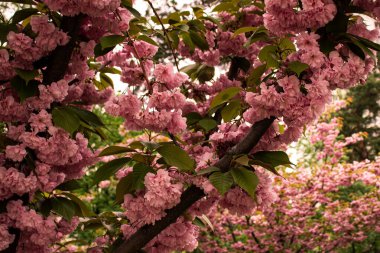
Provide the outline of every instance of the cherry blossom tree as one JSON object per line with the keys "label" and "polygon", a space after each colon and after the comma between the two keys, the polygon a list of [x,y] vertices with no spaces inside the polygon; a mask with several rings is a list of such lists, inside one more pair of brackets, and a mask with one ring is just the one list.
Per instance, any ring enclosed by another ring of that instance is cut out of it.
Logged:
{"label": "cherry blossom tree", "polygon": [[263,210],[255,210],[251,215],[241,216],[233,210],[214,212],[210,218],[214,228],[213,232],[203,233],[200,239],[200,248],[205,252],[339,252],[345,249],[349,252],[377,252],[379,248],[377,242],[380,237],[379,223],[380,211],[380,200],[378,195],[380,174],[378,157],[375,161],[366,160],[361,162],[345,163],[344,158],[348,151],[347,146],[362,140],[365,135],[358,133],[342,139],[339,133],[342,126],[339,118],[333,118],[326,121],[322,121],[308,132],[309,145],[316,150],[316,156],[309,156],[310,161],[301,161],[297,169],[288,172],[282,170],[282,174],[287,180],[277,180],[274,188],[279,197],[270,207]]}
{"label": "cherry blossom tree", "polygon": [[[1,250],[8,252],[52,252],[65,250],[61,243],[81,222],[100,222],[105,225],[105,237],[99,238],[89,252],[136,252],[142,249],[148,252],[192,251],[197,247],[199,230],[193,221],[199,216],[206,220],[215,205],[243,215],[268,207],[277,197],[272,184],[272,174],[277,175],[276,166],[292,164],[284,151],[288,144],[298,139],[305,128],[315,121],[331,98],[332,91],[338,88],[347,88],[364,82],[376,63],[375,52],[379,50],[377,28],[370,30],[364,19],[371,19],[376,24],[380,8],[380,2],[367,0],[305,0],[225,1],[212,4],[212,9],[194,6],[190,9],[174,11],[162,17],[153,1],[145,1],[154,15],[142,16],[135,8],[132,0],[11,0],[2,2],[21,3],[21,9],[1,24],[0,75],[1,88],[0,117],[2,124],[0,166],[0,204]],[[96,170],[92,183],[96,185],[115,176],[119,179],[114,202],[123,208],[123,212],[108,219],[104,215],[93,212],[75,193],[88,168],[101,160],[105,163]],[[123,118],[125,131],[144,131],[148,139],[108,147],[100,151],[91,149],[87,140],[93,135],[106,136],[107,127],[92,110],[96,106],[104,106],[104,113]],[[113,91],[111,74],[119,75],[125,89],[120,95]],[[190,61],[191,65],[180,67]]]}

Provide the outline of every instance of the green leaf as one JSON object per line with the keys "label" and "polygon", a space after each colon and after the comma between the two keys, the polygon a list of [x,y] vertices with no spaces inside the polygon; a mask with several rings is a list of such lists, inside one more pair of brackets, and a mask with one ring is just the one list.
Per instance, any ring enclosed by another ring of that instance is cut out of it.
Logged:
{"label": "green leaf", "polygon": [[56,197],[51,199],[52,209],[53,211],[64,218],[68,221],[71,221],[72,217],[76,214],[77,208],[77,207],[74,203],[74,202],[69,199],[62,197]]}
{"label": "green leaf", "polygon": [[64,108],[69,111],[78,116],[78,118],[91,126],[96,127],[105,127],[105,126],[101,119],[94,113],[90,111],[73,106],[65,106]]}
{"label": "green leaf", "polygon": [[121,179],[116,188],[116,201],[117,203],[121,203],[124,199],[124,195],[127,194],[135,192],[136,190],[143,189],[144,187],[144,179],[147,173],[152,172],[150,173],[154,173],[154,170],[149,166],[145,164],[141,163],[137,163],[133,168],[133,172],[130,173],[125,177]]}
{"label": "green leaf", "polygon": [[16,24],[12,24],[0,23],[0,41],[2,42],[6,42],[7,40],[7,36],[10,31],[18,32],[17,31],[18,29]]}
{"label": "green leaf", "polygon": [[226,3],[222,3],[216,6],[212,11],[215,12],[219,12],[226,11],[226,12],[230,11],[234,11],[238,10],[238,6],[237,8],[233,3],[225,2]]}
{"label": "green leaf", "polygon": [[25,80],[26,84],[27,84],[37,76],[39,75],[38,70],[34,70],[30,71],[28,70],[17,69],[15,70],[18,75],[24,80]]}
{"label": "green leaf", "polygon": [[190,30],[189,34],[192,41],[196,46],[202,50],[208,50],[209,48],[209,46],[203,34],[201,35],[200,33]]}
{"label": "green leaf", "polygon": [[110,52],[114,49],[114,47],[110,47],[106,48],[103,49],[101,44],[100,43],[96,45],[94,49],[95,58],[101,56],[105,55]]}
{"label": "green leaf", "polygon": [[210,81],[214,76],[215,72],[215,68],[210,66],[204,65],[201,66],[203,67],[199,69],[197,75],[197,77],[200,82],[201,83],[205,83],[206,81]]}
{"label": "green leaf", "polygon": [[247,86],[250,87],[254,87],[260,85],[261,81],[261,77],[265,72],[267,68],[266,63],[255,68],[251,73],[247,79]]}
{"label": "green leaf", "polygon": [[249,161],[249,164],[252,165],[258,165],[268,170],[276,175],[281,176],[277,171],[273,165],[266,163],[263,162],[259,160],[258,160],[253,159]]}
{"label": "green leaf", "polygon": [[104,73],[101,72],[100,75],[100,82],[101,82],[103,87],[110,87],[114,88],[114,85],[112,80],[109,76]]}
{"label": "green leaf", "polygon": [[297,74],[298,78],[302,72],[308,69],[309,69],[309,65],[301,62],[299,61],[293,61],[295,62],[290,62],[288,65],[288,70],[289,70]]}
{"label": "green leaf", "polygon": [[238,157],[235,159],[235,163],[236,162],[242,165],[247,166],[249,165],[249,161],[250,161],[249,157],[246,155],[242,155]]}
{"label": "green leaf", "polygon": [[261,151],[254,154],[253,153],[253,158],[265,163],[270,164],[274,167],[280,166],[281,165],[288,166],[292,165],[287,154],[285,152],[281,151]]}
{"label": "green leaf", "polygon": [[84,202],[75,195],[71,193],[65,192],[63,193],[61,193],[71,199],[73,202],[79,206],[81,213],[80,217],[88,217],[95,216],[95,215]]}
{"label": "green leaf", "polygon": [[52,112],[52,116],[54,125],[62,128],[68,132],[68,133],[72,134],[76,131],[77,131],[80,125],[80,121],[79,117],[75,114],[73,114],[71,110],[69,110],[65,107],[55,107]]}
{"label": "green leaf", "polygon": [[277,51],[277,47],[273,45],[268,45],[261,49],[261,50],[259,53],[259,58],[262,63],[266,63],[268,67],[271,67],[278,68],[279,66]]}
{"label": "green leaf", "polygon": [[190,52],[191,53],[193,53],[195,49],[195,45],[192,40],[189,33],[185,32],[182,32],[181,35],[182,38],[184,43],[188,48],[189,46]]}
{"label": "green leaf", "polygon": [[256,31],[257,29],[257,27],[244,27],[237,29],[234,33],[233,35],[234,37],[240,34],[249,32]]}
{"label": "green leaf", "polygon": [[221,114],[224,121],[225,122],[229,122],[237,117],[240,113],[242,109],[241,102],[238,100],[233,100],[226,106],[222,109]]}
{"label": "green leaf", "polygon": [[100,38],[100,44],[102,49],[110,48],[114,47],[119,44],[123,42],[125,38],[124,36],[118,35],[111,35],[107,36]]}
{"label": "green leaf", "polygon": [[118,146],[111,146],[106,148],[98,155],[99,157],[112,155],[124,153],[129,152],[135,152],[137,151],[131,148]]}
{"label": "green leaf", "polygon": [[207,132],[208,132],[218,126],[218,123],[214,120],[210,118],[206,118],[201,120],[198,122],[198,125],[202,127]]}
{"label": "green leaf", "polygon": [[220,171],[220,169],[214,166],[210,166],[210,167],[203,169],[197,172],[197,175],[201,175],[210,174],[214,172]]}
{"label": "green leaf", "polygon": [[239,87],[230,87],[222,91],[216,96],[214,98],[211,103],[210,108],[213,108],[224,103],[228,101],[237,95],[241,90],[241,88]]}
{"label": "green leaf", "polygon": [[154,40],[149,37],[145,35],[140,35],[137,37],[137,41],[138,40],[144,41],[152,45],[159,47],[159,45]]}
{"label": "green leaf", "polygon": [[165,144],[158,148],[157,151],[165,160],[167,164],[176,167],[181,171],[186,172],[190,172],[194,170],[195,166],[195,161],[188,155],[186,151],[185,151],[179,147],[173,144]]}
{"label": "green leaf", "polygon": [[98,169],[95,173],[94,178],[94,184],[97,184],[102,181],[105,180],[109,179],[112,176],[118,171],[131,161],[131,158],[125,157],[124,158],[120,158],[116,159],[104,164],[100,167]]}
{"label": "green leaf", "polygon": [[71,191],[76,190],[82,188],[82,187],[78,180],[72,180],[68,181],[64,183],[59,185],[56,189],[58,189],[64,191]]}
{"label": "green leaf", "polygon": [[210,183],[216,188],[221,195],[223,195],[232,187],[233,183],[233,177],[232,177],[230,172],[223,173],[218,171],[211,174],[211,176],[209,178]]}
{"label": "green leaf", "polygon": [[189,126],[193,125],[197,123],[201,120],[203,119],[202,115],[199,115],[201,114],[194,112],[192,112],[190,113],[185,116],[187,120],[186,122],[188,126]]}
{"label": "green leaf", "polygon": [[39,94],[39,90],[38,88],[39,82],[35,80],[30,81],[28,85],[26,83],[21,77],[17,76],[11,80],[11,85],[12,87],[16,92],[19,97],[21,102],[30,97],[36,96]]}
{"label": "green leaf", "polygon": [[16,11],[12,18],[12,23],[15,24],[19,23],[20,22],[33,15],[38,13],[38,10],[34,8],[25,8],[27,9],[23,9]]}
{"label": "green leaf", "polygon": [[231,170],[231,172],[234,180],[236,184],[244,190],[254,199],[255,197],[255,193],[259,180],[257,176],[254,172],[242,167],[236,167]]}

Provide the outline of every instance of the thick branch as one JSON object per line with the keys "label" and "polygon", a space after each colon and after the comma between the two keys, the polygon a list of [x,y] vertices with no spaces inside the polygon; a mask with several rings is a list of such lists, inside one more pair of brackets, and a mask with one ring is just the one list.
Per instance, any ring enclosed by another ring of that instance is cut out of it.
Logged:
{"label": "thick branch", "polygon": [[[153,225],[146,225],[141,228],[126,241],[125,241],[114,251],[117,253],[135,253],[143,247],[163,230],[173,223],[191,206],[197,201],[205,196],[204,191],[195,186],[191,186],[182,194],[180,203],[172,209],[167,210],[167,215]],[[218,167],[223,171],[228,171],[231,162],[233,158],[233,156],[250,152],[257,144],[261,138],[274,121],[273,117],[265,119],[253,125],[246,137],[237,144],[221,159],[214,165]]]}
{"label": "thick branch", "polygon": [[47,85],[60,80],[63,79],[68,67],[68,65],[75,47],[79,32],[80,28],[80,24],[81,16],[69,17],[64,16],[62,20],[61,26],[61,30],[67,33],[71,38],[69,42],[66,45],[57,47],[51,54],[48,60],[48,64],[46,69],[43,74],[43,84]]}
{"label": "thick branch", "polygon": [[199,188],[195,186],[191,186],[182,194],[180,203],[178,205],[167,211],[167,215],[162,219],[158,221],[153,225],[146,225],[142,227],[126,241],[125,241],[116,249],[115,253],[132,253],[136,252],[143,247],[163,230],[176,221],[179,216],[191,206],[191,205],[205,196],[204,192]]}

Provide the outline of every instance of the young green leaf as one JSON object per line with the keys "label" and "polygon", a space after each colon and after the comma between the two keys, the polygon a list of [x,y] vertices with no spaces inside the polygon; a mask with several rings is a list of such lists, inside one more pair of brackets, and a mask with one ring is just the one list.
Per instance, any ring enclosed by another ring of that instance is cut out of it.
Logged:
{"label": "young green leaf", "polygon": [[230,87],[222,91],[216,96],[214,98],[211,103],[210,108],[213,108],[224,103],[228,101],[237,95],[241,90],[241,88],[239,87]]}

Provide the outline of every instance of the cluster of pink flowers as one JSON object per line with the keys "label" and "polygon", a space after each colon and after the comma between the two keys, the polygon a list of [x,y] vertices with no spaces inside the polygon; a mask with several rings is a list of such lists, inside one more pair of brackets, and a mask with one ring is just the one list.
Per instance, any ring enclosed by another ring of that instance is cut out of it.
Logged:
{"label": "cluster of pink flowers", "polygon": [[74,16],[83,13],[93,17],[97,17],[102,16],[117,9],[120,5],[121,0],[98,0],[94,1],[88,0],[76,0],[72,1],[60,0],[57,1],[53,0],[44,0],[44,2],[51,10],[58,11],[67,16]]}
{"label": "cluster of pink flowers", "polygon": [[108,89],[99,92],[89,81],[94,77],[94,73],[88,70],[87,59],[92,54],[96,42],[92,41],[82,43],[71,57],[72,64],[77,64],[75,71],[69,71],[62,80],[48,84],[42,83],[41,72],[36,69],[36,79],[29,82],[29,86],[36,85],[37,93],[22,99],[16,91],[10,81],[16,74],[15,68],[27,71],[33,68],[33,63],[42,57],[48,55],[59,46],[67,44],[70,38],[50,21],[48,15],[37,15],[30,18],[30,26],[35,35],[33,38],[23,33],[10,32],[7,37],[7,49],[1,49],[1,71],[0,78],[2,82],[0,101],[0,120],[6,124],[2,139],[5,145],[4,150],[0,157],[0,201],[7,206],[6,212],[0,214],[1,238],[1,249],[6,249],[14,239],[17,233],[17,252],[51,252],[53,244],[59,241],[66,235],[72,233],[78,223],[76,218],[70,222],[55,215],[51,215],[45,218],[38,214],[34,209],[30,209],[29,201],[33,201],[35,194],[39,192],[53,192],[57,186],[67,181],[80,178],[84,175],[86,167],[95,163],[97,159],[94,153],[88,146],[88,141],[83,134],[78,132],[73,135],[54,124],[52,114],[57,106],[67,106],[72,102],[81,102],[82,108],[91,109],[92,105],[104,102],[109,99],[112,91]]}
{"label": "cluster of pink flowers", "polygon": [[336,6],[332,0],[302,0],[302,9],[297,11],[298,1],[294,0],[285,1],[281,0],[265,0],[266,8],[266,12],[263,16],[265,26],[272,32],[277,35],[283,35],[289,33],[297,33],[309,29],[316,29],[325,25],[334,18],[336,11]]}
{"label": "cluster of pink flowers", "polygon": [[[143,41],[137,42],[132,42],[134,46],[125,45],[123,49],[110,57],[104,57],[104,60],[110,62],[112,66],[119,66],[122,70],[122,80],[126,82],[131,86],[145,84],[148,89],[153,89],[153,93],[150,95],[147,108],[143,111],[142,106],[145,102],[143,98],[140,99],[134,94],[116,96],[106,104],[106,111],[112,115],[117,116],[122,116],[126,119],[125,124],[126,129],[131,130],[138,130],[147,129],[158,132],[167,131],[174,134],[183,132],[186,128],[186,120],[182,115],[182,109],[185,105],[185,97],[179,92],[178,87],[182,85],[187,79],[187,75],[180,73],[175,73],[173,65],[156,64],[152,73],[152,68],[153,64],[151,58],[157,53],[157,47]],[[150,81],[151,76],[155,79]],[[138,60],[139,64],[135,62]]]}
{"label": "cluster of pink flowers", "polygon": [[314,131],[315,131],[310,140],[312,144],[316,144],[318,142],[322,143],[323,147],[322,151],[318,153],[317,158],[325,160],[330,158],[329,163],[334,164],[338,163],[342,157],[344,153],[344,148],[351,144],[355,143],[364,139],[363,134],[359,133],[356,133],[351,136],[343,138],[345,140],[338,141],[336,140],[339,134],[340,130],[340,125],[339,119],[335,118],[328,123],[324,122],[317,125]]}
{"label": "cluster of pink flowers", "polygon": [[47,16],[43,15],[41,16],[32,16],[30,22],[31,27],[33,32],[37,34],[36,38],[34,40],[23,33],[19,33],[11,32],[7,34],[8,46],[9,48],[14,51],[15,60],[11,63],[13,67],[24,68],[29,68],[32,63],[37,60],[46,55],[53,50],[58,46],[68,44],[69,38],[67,34],[59,30],[54,24],[49,22]]}
{"label": "cluster of pink flowers", "polygon": [[45,218],[40,215],[35,211],[24,206],[21,200],[17,201],[10,201],[7,205],[7,213],[0,214],[0,227],[2,228],[1,237],[1,245],[0,250],[3,250],[7,248],[9,244],[13,242],[14,236],[6,232],[8,227],[12,227],[21,230],[21,235],[18,241],[18,245],[17,252],[50,252],[49,245],[61,239],[66,235],[72,233],[80,221],[77,219],[73,219],[70,223],[62,219],[60,220],[53,216]]}

